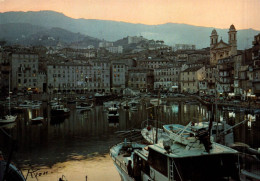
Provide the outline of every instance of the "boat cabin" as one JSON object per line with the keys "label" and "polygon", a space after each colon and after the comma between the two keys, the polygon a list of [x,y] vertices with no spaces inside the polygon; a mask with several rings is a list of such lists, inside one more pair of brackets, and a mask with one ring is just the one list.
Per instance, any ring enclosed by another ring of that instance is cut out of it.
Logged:
{"label": "boat cabin", "polygon": [[186,148],[181,145],[175,144],[178,146],[173,149],[165,146],[165,148],[157,145],[150,145],[144,149],[134,151],[133,161],[134,161],[133,165],[139,164],[141,169],[140,170],[140,176],[143,181],[150,180],[164,181],[168,180],[175,181],[190,181],[188,180],[196,181],[235,180],[239,180],[237,160],[238,158],[235,150],[225,147],[224,149],[222,145],[215,145],[214,143],[214,148],[210,154],[204,151],[194,150],[182,150]]}

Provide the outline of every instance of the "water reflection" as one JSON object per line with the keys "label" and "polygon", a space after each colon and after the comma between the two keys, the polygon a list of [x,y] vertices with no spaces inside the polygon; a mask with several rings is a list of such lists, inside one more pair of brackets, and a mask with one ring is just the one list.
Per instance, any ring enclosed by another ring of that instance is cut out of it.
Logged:
{"label": "water reflection", "polygon": [[[199,122],[208,120],[212,109],[200,104],[190,104],[181,102],[169,102],[165,105],[159,106],[157,110],[146,102],[142,102],[139,106],[137,111],[126,110],[122,108],[119,109],[119,123],[109,124],[107,120],[107,113],[102,106],[96,106],[90,111],[79,111],[75,109],[75,105],[70,105],[71,112],[68,117],[52,117],[50,114],[50,108],[46,103],[39,109],[28,109],[18,115],[17,123],[13,125],[6,125],[7,132],[13,136],[17,141],[19,148],[16,154],[15,161],[21,165],[28,164],[38,164],[47,166],[51,166],[58,162],[64,162],[68,160],[81,159],[85,159],[91,157],[93,153],[106,154],[111,146],[123,140],[116,137],[114,131],[125,130],[135,128],[140,128],[142,122],[148,118],[153,119],[155,118],[166,124],[173,123],[187,125],[190,121]],[[227,121],[228,124],[234,125],[246,119],[250,120],[246,123],[234,129],[234,137],[236,142],[243,142],[255,148],[260,147],[259,128],[259,116],[247,114],[244,113],[218,109],[215,118],[221,121]],[[46,120],[45,124],[41,124],[31,125],[29,120],[38,116],[43,116]],[[1,144],[6,144],[4,136],[0,134]]]}

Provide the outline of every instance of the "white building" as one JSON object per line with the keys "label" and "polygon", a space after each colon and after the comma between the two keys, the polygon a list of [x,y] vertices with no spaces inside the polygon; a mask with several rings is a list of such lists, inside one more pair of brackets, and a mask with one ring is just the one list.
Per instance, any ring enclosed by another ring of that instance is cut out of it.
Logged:
{"label": "white building", "polygon": [[111,47],[105,48],[111,53],[115,53],[119,54],[123,53],[123,47],[121,46],[116,46],[118,47],[113,46]]}
{"label": "white building", "polygon": [[79,64],[73,63],[65,63],[59,64],[55,63],[51,63],[47,65],[47,87],[49,93],[62,92],[76,92],[80,93],[89,92],[110,92],[110,63],[97,61],[90,63],[83,63]]}
{"label": "white building", "polygon": [[104,41],[99,43],[99,48],[103,48],[112,47],[113,46],[113,42],[110,42]]}

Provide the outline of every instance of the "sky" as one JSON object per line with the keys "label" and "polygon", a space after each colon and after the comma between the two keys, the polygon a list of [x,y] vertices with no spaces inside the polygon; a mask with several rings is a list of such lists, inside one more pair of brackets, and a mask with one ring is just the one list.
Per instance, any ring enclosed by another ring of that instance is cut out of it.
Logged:
{"label": "sky", "polygon": [[0,0],[0,12],[15,11],[28,11],[51,10],[63,13],[67,16],[74,18],[96,19],[120,21],[134,23],[139,23],[153,25],[168,23],[181,23],[199,26],[221,28],[225,29],[230,27],[231,23],[235,25],[236,29],[243,29],[252,28],[260,31],[260,15],[259,11],[260,7],[260,0]]}

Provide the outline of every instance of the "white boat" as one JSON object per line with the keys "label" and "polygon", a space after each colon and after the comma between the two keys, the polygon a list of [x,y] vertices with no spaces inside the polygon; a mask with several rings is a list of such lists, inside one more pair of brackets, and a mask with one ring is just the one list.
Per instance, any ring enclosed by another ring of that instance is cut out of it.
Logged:
{"label": "white boat", "polygon": [[[212,122],[211,134],[212,140],[221,144],[229,146],[233,144],[234,143],[234,139],[233,128],[243,123],[248,120],[245,120],[233,126],[233,127],[226,123],[226,121],[216,122]],[[182,136],[175,139],[180,139],[176,141],[181,141],[186,144],[188,144],[188,142],[193,142],[192,139],[195,139],[187,136],[189,132],[189,134],[196,135],[199,131],[208,130],[209,128],[209,124],[208,120],[203,122],[194,123],[190,123]],[[176,131],[179,130],[183,129],[185,126],[177,124],[170,124],[162,126],[164,127],[165,132],[169,133],[172,137],[176,137]]]}
{"label": "white boat", "polygon": [[172,140],[169,140],[146,146],[146,145],[136,143],[126,142],[121,143],[114,146],[110,149],[110,155],[120,175],[122,180],[127,181],[139,180],[142,181],[175,181],[173,180],[180,181],[200,181],[239,180],[238,157],[238,152],[230,148],[216,143],[212,143],[212,147],[208,153],[205,148],[197,147],[186,149],[186,146]]}
{"label": "white boat", "polygon": [[15,122],[15,121],[17,117],[15,114],[15,116],[13,115],[6,115],[4,118],[0,119],[0,124],[4,124],[11,123]]}
{"label": "white boat", "polygon": [[[144,128],[141,131],[141,133],[143,137],[148,144],[155,144],[156,142],[160,142],[164,141],[170,138],[169,137],[169,136],[163,129],[159,128],[155,129],[157,128],[150,126],[148,126]],[[157,135],[157,141],[156,140],[156,133]]]}
{"label": "white boat", "polygon": [[24,101],[24,102],[18,105],[19,107],[24,108],[38,108],[42,105],[41,104],[40,102],[35,102],[27,100]]}
{"label": "white boat", "polygon": [[43,123],[44,119],[44,117],[38,116],[39,117],[32,118],[31,121],[32,124]]}
{"label": "white boat", "polygon": [[108,108],[107,117],[109,123],[118,123],[119,121],[119,117],[118,108],[113,106],[112,106]]}
{"label": "white boat", "polygon": [[[204,128],[197,127],[193,127],[192,123],[190,123],[186,126],[185,126],[178,124],[173,124],[163,125],[163,128],[165,132],[169,134],[170,139],[174,140],[174,141],[184,145],[185,146],[187,146],[187,149],[193,147],[201,147],[201,148],[205,145],[201,143],[203,143],[207,144],[207,140],[203,140],[204,136],[206,136],[207,133],[208,135],[208,129]],[[213,141],[213,137],[211,137],[209,141]]]}
{"label": "white boat", "polygon": [[11,85],[10,80],[10,72],[9,74],[9,96],[8,101],[9,99],[9,105],[8,103],[9,107],[8,105],[9,110],[9,114],[7,115],[3,118],[1,119],[0,117],[0,124],[4,124],[11,123],[15,122],[15,121],[17,117],[16,115],[11,115],[11,98],[10,93],[11,95],[10,88],[10,83]]}

